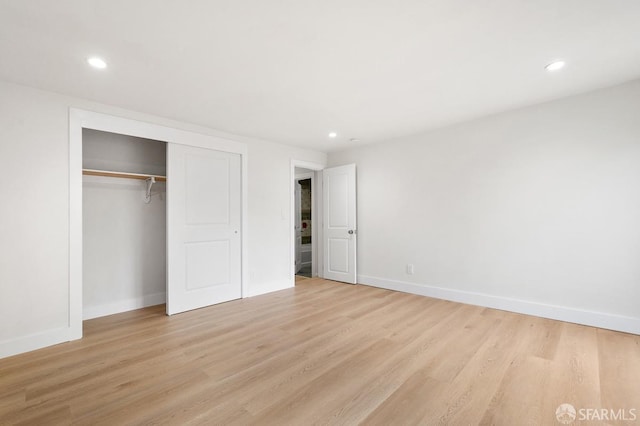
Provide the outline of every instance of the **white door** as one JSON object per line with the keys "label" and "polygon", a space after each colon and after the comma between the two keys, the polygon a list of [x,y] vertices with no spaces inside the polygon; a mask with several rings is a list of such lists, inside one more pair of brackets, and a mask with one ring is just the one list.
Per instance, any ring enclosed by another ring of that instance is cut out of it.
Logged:
{"label": "white door", "polygon": [[212,150],[169,143],[167,150],[167,314],[174,314],[242,297],[241,296],[241,155]]}
{"label": "white door", "polygon": [[339,281],[356,284],[356,171],[355,164],[323,169],[323,173],[324,235],[324,278]]}
{"label": "white door", "polygon": [[297,180],[295,183],[295,271],[296,275],[300,270],[302,265],[302,221],[301,198],[301,185]]}

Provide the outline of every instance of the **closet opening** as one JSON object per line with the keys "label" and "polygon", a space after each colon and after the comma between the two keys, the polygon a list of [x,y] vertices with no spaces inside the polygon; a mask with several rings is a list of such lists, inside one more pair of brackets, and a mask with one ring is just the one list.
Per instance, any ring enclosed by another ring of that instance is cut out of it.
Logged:
{"label": "closet opening", "polygon": [[82,218],[83,270],[82,313],[85,320],[155,305],[166,303],[167,273],[167,211],[166,196],[167,142],[85,128],[82,131]]}

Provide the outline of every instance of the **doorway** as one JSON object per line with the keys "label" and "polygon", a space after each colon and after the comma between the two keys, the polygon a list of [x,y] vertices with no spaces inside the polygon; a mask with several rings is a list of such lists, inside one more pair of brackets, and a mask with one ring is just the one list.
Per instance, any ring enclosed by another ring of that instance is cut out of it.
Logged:
{"label": "doorway", "polygon": [[[356,183],[356,164],[351,164],[326,168],[322,165],[291,159],[291,238],[291,287],[295,286],[298,269],[296,253],[301,245],[301,236],[297,228],[298,222],[298,201],[296,194],[302,192],[298,181],[306,177],[304,173],[310,173],[312,181],[311,189],[312,201],[311,216],[313,220],[311,228],[312,276],[353,284],[357,283],[357,246]],[[298,258],[302,259],[301,253]]]}
{"label": "doorway", "polygon": [[[325,165],[310,162],[292,159],[290,164],[291,200],[291,234],[290,238],[291,244],[291,286],[295,286],[296,280],[305,279],[309,277],[322,277],[322,252],[323,248],[321,219],[322,195],[322,171]],[[308,189],[303,190],[310,201],[310,207],[307,203],[303,213],[302,208],[302,200],[303,184]],[[304,275],[297,275],[301,271]],[[298,182],[303,181],[302,185]]]}
{"label": "doorway", "polygon": [[314,172],[310,170],[301,168],[296,168],[295,191],[295,230],[296,234],[295,241],[296,246],[295,255],[295,271],[296,275],[308,278],[312,278],[314,269],[313,243],[314,225],[313,202]]}

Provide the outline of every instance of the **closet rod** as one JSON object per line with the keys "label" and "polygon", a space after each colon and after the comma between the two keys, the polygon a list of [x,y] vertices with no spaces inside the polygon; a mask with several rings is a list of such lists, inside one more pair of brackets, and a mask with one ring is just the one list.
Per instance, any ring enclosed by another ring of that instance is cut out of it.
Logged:
{"label": "closet rod", "polygon": [[90,169],[83,169],[83,175],[101,176],[123,178],[136,179],[145,180],[152,177],[159,182],[164,182],[167,180],[166,176],[153,175],[132,173],[111,171]]}

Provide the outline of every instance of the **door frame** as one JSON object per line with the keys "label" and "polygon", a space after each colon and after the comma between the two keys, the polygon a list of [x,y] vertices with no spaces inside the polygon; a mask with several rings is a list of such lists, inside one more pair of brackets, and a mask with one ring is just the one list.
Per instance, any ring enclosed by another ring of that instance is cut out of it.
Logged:
{"label": "door frame", "polygon": [[297,167],[312,170],[314,171],[312,190],[312,216],[314,223],[312,226],[312,273],[315,268],[318,277],[322,277],[322,268],[319,267],[322,262],[322,254],[320,241],[322,237],[322,231],[321,194],[320,179],[317,172],[321,171],[326,167],[324,164],[294,159],[292,158],[290,162],[290,236],[290,273],[291,287],[295,287],[295,189],[296,175],[295,170]]}
{"label": "door frame", "polygon": [[74,108],[69,108],[69,252],[70,257],[69,270],[69,340],[82,339],[83,305],[83,237],[82,224],[83,220],[82,165],[82,129],[84,128],[150,139],[165,142],[209,149],[241,155],[241,294],[243,298],[248,296],[248,264],[247,260],[248,222],[247,200],[248,188],[248,150],[246,144],[228,139],[131,119]]}
{"label": "door frame", "polygon": [[[312,220],[315,220],[315,210],[317,194],[314,194],[315,190],[315,171],[300,174],[296,174],[294,178],[294,196],[295,198],[296,183],[299,183],[300,180],[311,179],[311,198],[312,204],[311,208],[312,214]],[[316,256],[316,250],[314,250],[314,241],[317,237],[317,230],[315,226],[312,226],[312,241],[311,245],[312,251],[312,277],[317,274],[317,263],[315,258]],[[296,222],[298,213],[295,209],[295,203],[294,206],[294,225],[298,225]],[[295,235],[295,245],[297,245],[297,235]],[[295,256],[294,259],[294,274],[295,272]]]}

